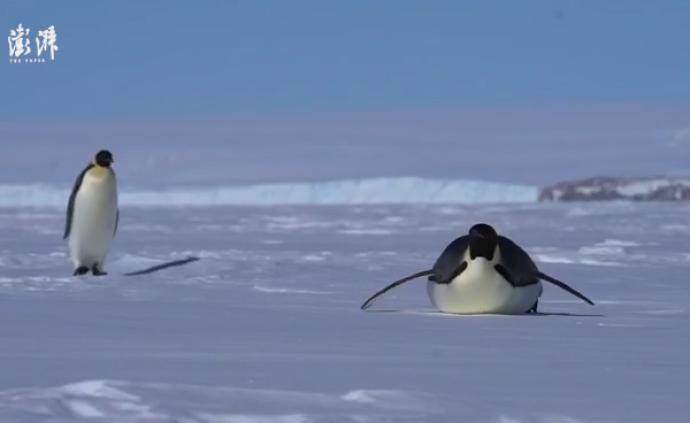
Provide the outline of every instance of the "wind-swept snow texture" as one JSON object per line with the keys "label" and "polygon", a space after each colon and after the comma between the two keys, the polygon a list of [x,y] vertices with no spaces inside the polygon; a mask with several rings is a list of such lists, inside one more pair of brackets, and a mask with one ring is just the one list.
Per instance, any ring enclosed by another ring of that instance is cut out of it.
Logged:
{"label": "wind-swept snow texture", "polygon": [[[687,421],[690,414],[690,338],[687,333],[690,320],[690,207],[682,204],[575,203],[474,206],[415,206],[144,208],[124,207],[106,278],[73,278],[61,234],[64,215],[55,209],[0,208],[0,422],[54,422],[299,423],[312,422],[627,423]],[[412,282],[382,297],[370,313],[358,310],[363,300],[386,283],[410,273],[428,268],[447,243],[478,221],[489,223],[527,248],[541,269],[573,285],[598,303],[594,308],[547,284],[537,316],[456,316],[437,313],[428,302],[424,281]],[[200,261],[140,276],[120,275],[191,256]]]}

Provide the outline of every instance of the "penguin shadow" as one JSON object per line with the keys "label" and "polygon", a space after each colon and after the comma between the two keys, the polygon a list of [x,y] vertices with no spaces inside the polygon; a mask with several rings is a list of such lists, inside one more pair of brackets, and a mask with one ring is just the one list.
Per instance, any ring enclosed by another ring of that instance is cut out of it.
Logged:
{"label": "penguin shadow", "polygon": [[575,317],[606,317],[606,315],[598,313],[579,313],[557,312],[538,312],[534,313],[523,314],[525,316],[554,316]]}
{"label": "penguin shadow", "polygon": [[461,314],[445,313],[433,310],[416,310],[394,309],[368,309],[363,311],[367,313],[381,313],[402,314],[431,315],[453,317],[463,318],[472,317],[498,316],[511,317],[547,317],[551,316],[564,317],[607,317],[603,314],[597,313],[579,313],[557,312],[542,312],[518,314]]}
{"label": "penguin shadow", "polygon": [[149,274],[157,272],[168,268],[182,266],[194,262],[201,260],[199,257],[189,256],[189,257],[182,259],[175,260],[168,262],[156,265],[148,268],[132,272],[124,273],[125,276],[136,276]]}

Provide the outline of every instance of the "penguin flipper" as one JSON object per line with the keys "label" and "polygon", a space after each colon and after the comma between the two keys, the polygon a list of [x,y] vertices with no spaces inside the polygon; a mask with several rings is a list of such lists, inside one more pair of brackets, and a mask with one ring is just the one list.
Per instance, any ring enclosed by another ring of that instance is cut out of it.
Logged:
{"label": "penguin flipper", "polygon": [[499,273],[512,287],[516,286],[515,280],[514,279],[510,273],[504,266],[500,264],[496,264],[494,267],[497,273]]}
{"label": "penguin flipper", "polygon": [[376,298],[388,291],[404,283],[417,278],[424,276],[431,275],[434,273],[433,270],[425,270],[403,278],[399,280],[394,282],[377,292],[364,302],[360,309],[366,310],[373,302]]}
{"label": "penguin flipper", "polygon": [[501,256],[501,263],[497,265],[496,269],[513,287],[523,287],[537,283],[539,280],[537,267],[527,253],[518,245],[507,237],[499,236],[498,244],[500,248]]}
{"label": "penguin flipper", "polygon": [[576,290],[565,283],[558,280],[542,272],[538,272],[537,274],[539,278],[543,280],[551,283],[579,298],[591,305],[595,304],[589,299],[581,293]]}
{"label": "penguin flipper", "polygon": [[430,279],[431,281],[442,284],[448,284],[463,271],[463,258],[469,246],[469,236],[466,235],[456,239],[447,246],[439,256],[432,268],[434,272]]}
{"label": "penguin flipper", "polygon": [[465,271],[468,266],[467,261],[463,261],[451,274],[444,279],[435,272],[428,278],[431,281],[440,284],[449,284],[457,277]]}
{"label": "penguin flipper", "polygon": [[75,202],[77,193],[81,186],[85,175],[87,171],[91,169],[95,165],[89,164],[78,176],[75,181],[72,191],[69,198],[66,217],[66,221],[64,234],[63,239],[66,239],[70,235],[72,223]]}
{"label": "penguin flipper", "polygon": [[116,212],[116,219],[115,226],[113,234],[113,237],[117,232],[117,231],[119,224],[119,207]]}

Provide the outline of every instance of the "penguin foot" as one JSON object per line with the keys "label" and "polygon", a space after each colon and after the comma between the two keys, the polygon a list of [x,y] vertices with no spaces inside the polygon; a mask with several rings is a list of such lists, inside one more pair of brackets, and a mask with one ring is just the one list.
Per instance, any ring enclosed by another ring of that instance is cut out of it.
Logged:
{"label": "penguin foot", "polygon": [[526,311],[527,314],[533,314],[537,313],[538,301],[538,299],[531,308]]}
{"label": "penguin foot", "polygon": [[84,266],[78,266],[74,271],[73,276],[79,276],[84,275],[89,272],[90,269],[88,267]]}
{"label": "penguin foot", "polygon": [[105,272],[100,269],[99,269],[98,265],[94,265],[92,269],[91,269],[94,276],[102,276],[107,275],[107,272]]}

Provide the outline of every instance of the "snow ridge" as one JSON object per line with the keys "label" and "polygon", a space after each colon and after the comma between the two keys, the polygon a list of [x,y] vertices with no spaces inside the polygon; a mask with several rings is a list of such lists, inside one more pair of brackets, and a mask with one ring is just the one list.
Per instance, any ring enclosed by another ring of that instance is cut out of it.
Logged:
{"label": "snow ridge", "polygon": [[398,390],[355,390],[343,394],[242,388],[230,386],[204,386],[160,383],[141,383],[112,380],[87,380],[57,387],[25,389],[0,392],[0,421],[35,422],[50,421],[73,422],[98,420],[112,422],[267,423],[323,423],[336,421],[349,422],[381,422],[387,421],[414,422],[438,419],[438,407],[432,395]]}

